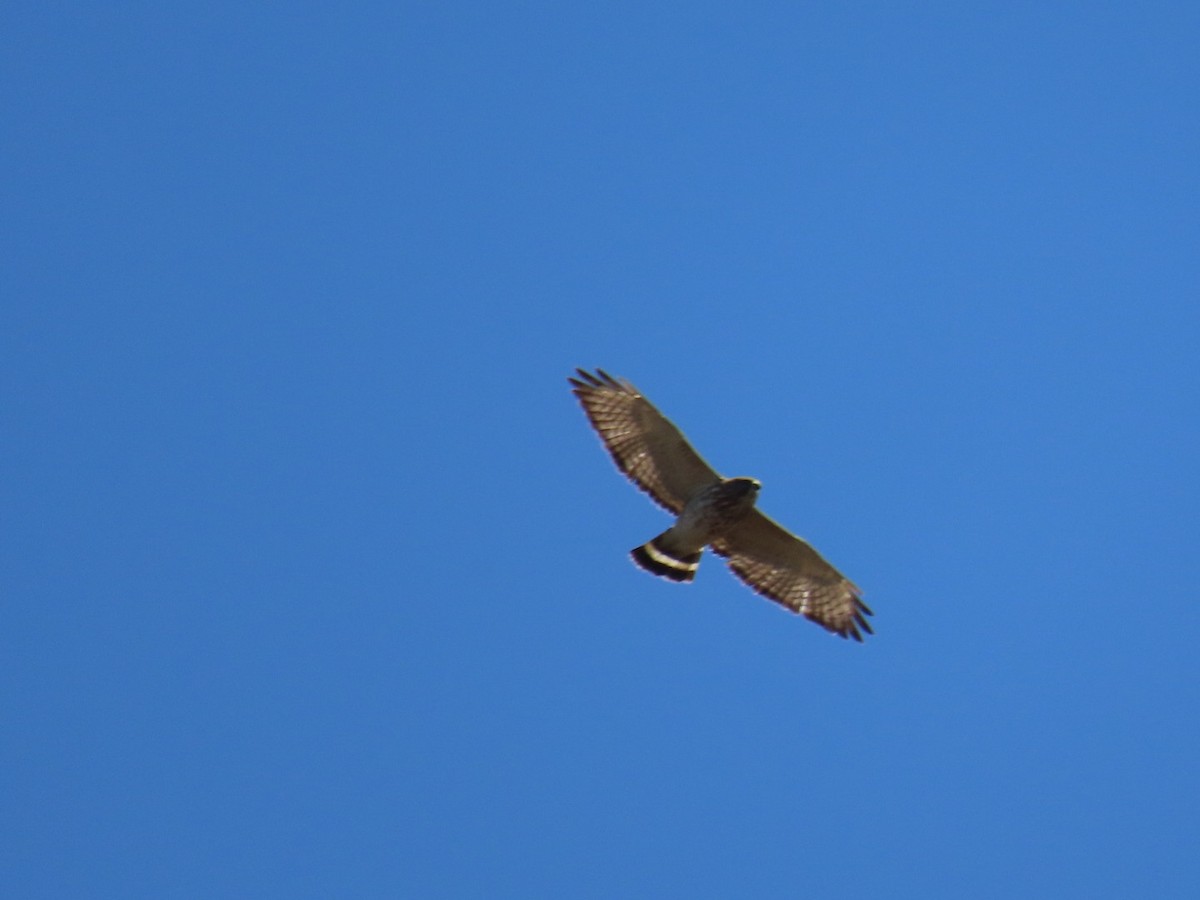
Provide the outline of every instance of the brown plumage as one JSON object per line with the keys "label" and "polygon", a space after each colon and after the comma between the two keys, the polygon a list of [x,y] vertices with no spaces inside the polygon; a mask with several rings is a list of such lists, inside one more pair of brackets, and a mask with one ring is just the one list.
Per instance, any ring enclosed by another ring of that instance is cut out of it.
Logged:
{"label": "brown plumage", "polygon": [[680,431],[628,382],[616,379],[599,369],[593,374],[578,368],[577,376],[568,379],[584,410],[619,469],[661,506],[678,517],[674,526],[631,552],[635,563],[653,573],[678,581],[692,581],[705,545],[726,559],[732,572],[754,590],[836,634],[859,641],[872,630],[865,617],[873,613],[861,600],[861,591],[818,554],[808,543],[783,528],[754,507],[760,485],[753,478],[723,478],[694,450]]}

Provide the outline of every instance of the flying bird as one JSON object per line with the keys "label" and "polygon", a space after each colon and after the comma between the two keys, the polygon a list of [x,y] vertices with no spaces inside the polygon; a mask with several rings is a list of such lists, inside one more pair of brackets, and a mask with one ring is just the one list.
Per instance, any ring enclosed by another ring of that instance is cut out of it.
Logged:
{"label": "flying bird", "polygon": [[842,637],[863,641],[863,633],[874,633],[865,617],[873,613],[861,600],[861,591],[806,543],[763,514],[755,505],[761,484],[749,477],[723,478],[692,447],[678,428],[651,404],[633,385],[597,369],[595,374],[577,368],[578,378],[568,378],[585,412],[619,469],[636,485],[677,518],[670,528],[630,552],[635,563],[649,572],[679,582],[693,581],[705,546],[726,559],[733,574],[757,592]]}

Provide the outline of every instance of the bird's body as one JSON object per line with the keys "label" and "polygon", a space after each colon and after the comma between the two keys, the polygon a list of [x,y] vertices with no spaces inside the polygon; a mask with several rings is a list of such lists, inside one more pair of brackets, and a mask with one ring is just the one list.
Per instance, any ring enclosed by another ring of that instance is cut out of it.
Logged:
{"label": "bird's body", "polygon": [[641,567],[655,574],[677,581],[693,581],[704,548],[723,535],[753,508],[760,485],[756,480],[747,478],[721,479],[695,492],[683,507],[675,524],[666,531],[630,553]]}
{"label": "bird's body", "polygon": [[600,370],[594,375],[579,368],[578,377],[569,379],[584,409],[619,468],[658,503],[678,517],[671,528],[630,552],[635,562],[649,572],[680,582],[693,581],[705,546],[727,559],[731,570],[754,590],[841,636],[862,640],[862,632],[872,633],[865,616],[872,613],[861,600],[860,591],[806,543],[764,515],[755,506],[761,484],[753,478],[723,478],[696,453],[679,430],[629,383],[617,380]]}

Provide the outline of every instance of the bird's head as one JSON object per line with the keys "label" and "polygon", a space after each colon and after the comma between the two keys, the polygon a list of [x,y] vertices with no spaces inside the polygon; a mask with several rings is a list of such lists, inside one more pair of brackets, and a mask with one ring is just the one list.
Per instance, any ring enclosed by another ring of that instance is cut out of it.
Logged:
{"label": "bird's head", "polygon": [[745,477],[737,477],[728,480],[728,484],[736,487],[741,493],[745,494],[756,495],[761,488],[761,483],[756,479]]}

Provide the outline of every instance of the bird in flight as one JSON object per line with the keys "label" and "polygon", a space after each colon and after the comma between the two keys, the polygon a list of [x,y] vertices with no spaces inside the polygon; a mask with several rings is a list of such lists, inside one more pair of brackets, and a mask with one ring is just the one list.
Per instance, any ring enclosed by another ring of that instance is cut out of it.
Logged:
{"label": "bird in flight", "polygon": [[705,546],[726,559],[732,573],[757,592],[842,637],[862,642],[864,633],[874,633],[865,617],[873,614],[861,600],[861,591],[806,543],[763,514],[755,505],[761,483],[750,477],[723,478],[693,449],[679,429],[650,403],[633,385],[597,369],[595,374],[577,368],[577,376],[568,379],[585,412],[619,469],[652,499],[677,517],[672,527],[630,552],[635,563],[649,572],[679,582],[693,581]]}

